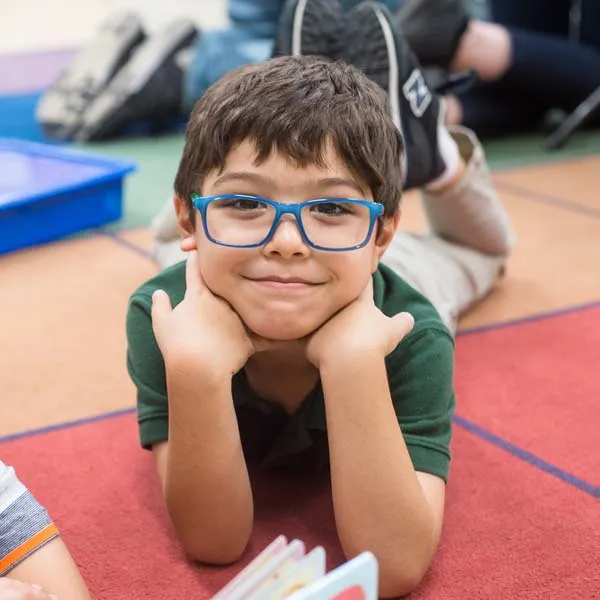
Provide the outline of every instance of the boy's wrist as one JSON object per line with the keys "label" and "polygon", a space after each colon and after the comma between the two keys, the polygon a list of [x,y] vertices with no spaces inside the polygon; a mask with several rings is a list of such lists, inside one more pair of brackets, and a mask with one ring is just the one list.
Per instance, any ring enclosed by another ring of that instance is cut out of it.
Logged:
{"label": "boy's wrist", "polygon": [[212,393],[218,392],[225,387],[231,389],[232,371],[225,365],[220,366],[212,363],[207,363],[197,359],[191,359],[188,357],[171,357],[169,360],[165,359],[165,367],[168,387],[169,389],[202,390],[205,392]]}
{"label": "boy's wrist", "polygon": [[385,359],[385,354],[382,350],[371,348],[367,349],[363,348],[358,348],[354,350],[348,348],[343,351],[333,351],[326,357],[319,362],[319,370],[321,379],[340,377],[346,378],[350,377],[354,374],[368,373],[380,366]]}

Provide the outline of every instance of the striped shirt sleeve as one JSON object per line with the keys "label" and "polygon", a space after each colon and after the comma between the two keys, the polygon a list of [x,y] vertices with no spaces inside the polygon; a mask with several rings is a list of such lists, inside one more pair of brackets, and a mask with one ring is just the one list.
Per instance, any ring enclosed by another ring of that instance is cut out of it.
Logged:
{"label": "striped shirt sleeve", "polygon": [[46,510],[39,504],[28,490],[17,478],[13,468],[9,467],[0,460],[0,577],[5,575],[29,556],[53,539],[58,536],[58,530],[51,520]]}

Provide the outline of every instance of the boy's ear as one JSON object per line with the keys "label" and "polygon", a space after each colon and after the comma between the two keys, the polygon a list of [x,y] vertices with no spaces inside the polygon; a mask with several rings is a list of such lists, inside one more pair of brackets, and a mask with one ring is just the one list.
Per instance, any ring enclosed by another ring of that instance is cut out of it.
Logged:
{"label": "boy's ear", "polygon": [[177,217],[177,221],[181,239],[180,246],[182,251],[186,252],[197,249],[195,234],[195,223],[193,210],[188,203],[183,200],[179,196],[175,195],[174,200],[175,209]]}
{"label": "boy's ear", "polygon": [[383,217],[380,222],[377,236],[375,241],[373,269],[374,271],[376,269],[380,260],[393,239],[398,228],[401,212],[399,209],[396,214],[391,217]]}

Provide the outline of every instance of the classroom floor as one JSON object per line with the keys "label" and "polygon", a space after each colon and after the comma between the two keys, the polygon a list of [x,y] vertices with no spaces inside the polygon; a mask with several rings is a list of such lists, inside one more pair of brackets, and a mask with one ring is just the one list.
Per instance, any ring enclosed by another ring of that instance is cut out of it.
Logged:
{"label": "classroom floor", "polygon": [[[457,342],[457,408],[445,530],[437,562],[413,599],[600,598],[600,434],[600,377],[597,370],[600,326],[600,133],[579,134],[563,152],[547,155],[540,150],[540,138],[527,136],[487,144],[496,184],[516,229],[518,242],[506,275],[492,295],[463,319]],[[149,222],[168,197],[183,140],[179,134],[150,140],[131,139],[88,146],[94,152],[136,160],[140,170],[127,181],[125,218],[119,224],[49,245],[0,257],[0,346],[4,351],[0,367],[0,459],[13,465],[57,521],[95,596],[100,600],[208,598],[240,568],[211,569],[188,564],[175,541],[163,510],[151,457],[139,448],[134,412],[135,394],[125,369],[125,311],[130,292],[157,271],[150,254]],[[342,558],[335,534],[328,481],[257,473],[256,478],[257,524],[245,562],[279,533],[300,537],[310,546],[325,545],[331,567]],[[60,63],[59,53],[43,53],[38,71],[15,66],[16,57],[0,59],[0,73],[28,73],[19,78],[0,78],[0,134],[36,138],[31,116],[37,85],[52,73],[48,65]],[[405,200],[404,227],[420,230],[425,222],[415,194]]]}

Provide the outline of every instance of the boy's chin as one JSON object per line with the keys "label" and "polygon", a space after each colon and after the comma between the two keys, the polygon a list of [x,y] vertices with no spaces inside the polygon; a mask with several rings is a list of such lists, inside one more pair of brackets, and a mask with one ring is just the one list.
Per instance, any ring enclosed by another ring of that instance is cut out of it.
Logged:
{"label": "boy's chin", "polygon": [[247,327],[252,334],[263,339],[278,342],[289,342],[298,341],[308,337],[316,331],[320,325],[296,323],[277,323],[271,322],[269,323],[246,323]]}

